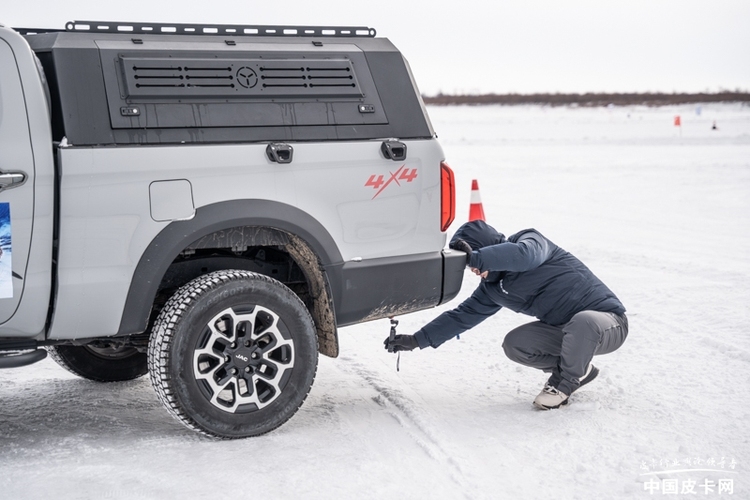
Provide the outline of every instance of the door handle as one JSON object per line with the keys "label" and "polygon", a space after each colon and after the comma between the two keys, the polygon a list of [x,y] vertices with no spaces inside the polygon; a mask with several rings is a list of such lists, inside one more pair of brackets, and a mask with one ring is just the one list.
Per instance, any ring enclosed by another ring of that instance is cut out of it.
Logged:
{"label": "door handle", "polygon": [[293,158],[293,148],[291,145],[283,143],[269,143],[266,149],[267,157],[273,162],[282,164],[291,163]]}
{"label": "door handle", "polygon": [[25,173],[21,172],[4,172],[0,171],[0,192],[7,189],[11,189],[20,186],[25,183],[27,177]]}

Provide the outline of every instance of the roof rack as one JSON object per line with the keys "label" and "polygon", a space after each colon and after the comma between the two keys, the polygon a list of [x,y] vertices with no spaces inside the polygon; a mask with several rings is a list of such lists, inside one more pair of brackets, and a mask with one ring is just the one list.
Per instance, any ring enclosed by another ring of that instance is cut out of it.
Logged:
{"label": "roof rack", "polygon": [[[170,34],[193,35],[256,36],[298,36],[321,37],[375,37],[377,31],[373,28],[365,27],[293,26],[251,25],[231,25],[160,23],[84,21],[71,21],[66,23],[65,31],[72,32],[116,33],[125,34]],[[47,32],[60,30],[38,30],[24,29],[28,32]]]}
{"label": "roof rack", "polygon": [[48,28],[30,28],[12,27],[13,30],[23,35],[33,35],[47,33],[63,32],[66,31],[62,29]]}

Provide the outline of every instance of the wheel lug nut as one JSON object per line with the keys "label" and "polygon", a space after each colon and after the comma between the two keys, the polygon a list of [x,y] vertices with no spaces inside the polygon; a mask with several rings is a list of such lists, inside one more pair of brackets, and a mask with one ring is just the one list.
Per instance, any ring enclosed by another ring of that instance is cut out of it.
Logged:
{"label": "wheel lug nut", "polygon": [[251,354],[251,358],[256,359],[257,359],[258,355],[258,354],[254,352],[254,353]]}
{"label": "wheel lug nut", "polygon": [[250,341],[245,341],[244,344],[245,347],[249,347],[250,345]]}
{"label": "wheel lug nut", "polygon": [[231,348],[234,349],[237,347],[236,343],[233,342],[231,345]]}
{"label": "wheel lug nut", "polygon": [[247,367],[246,366],[244,370],[246,373],[250,373],[251,372],[251,368],[248,366]]}
{"label": "wheel lug nut", "polygon": [[231,371],[232,374],[235,375],[239,372],[238,371],[236,368],[232,368]]}

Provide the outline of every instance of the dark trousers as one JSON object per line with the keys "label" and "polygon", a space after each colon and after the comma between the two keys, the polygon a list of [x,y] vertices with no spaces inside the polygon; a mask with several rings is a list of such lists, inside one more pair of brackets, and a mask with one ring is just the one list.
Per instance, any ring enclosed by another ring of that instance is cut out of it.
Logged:
{"label": "dark trousers", "polygon": [[551,373],[548,383],[567,395],[572,394],[579,386],[579,380],[584,374],[594,355],[606,354],[615,351],[624,343],[628,333],[628,322],[626,316],[596,311],[582,311],[573,316],[569,322],[563,325],[553,326],[537,321],[515,328],[506,335],[503,345],[506,355],[513,361]]}

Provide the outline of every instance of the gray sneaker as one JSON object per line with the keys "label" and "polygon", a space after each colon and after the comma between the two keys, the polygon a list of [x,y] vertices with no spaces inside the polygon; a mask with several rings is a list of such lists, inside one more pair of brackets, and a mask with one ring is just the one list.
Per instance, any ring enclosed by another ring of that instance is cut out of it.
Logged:
{"label": "gray sneaker", "polygon": [[535,399],[533,403],[538,408],[543,410],[554,409],[567,404],[569,396],[549,384],[545,384],[545,387]]}
{"label": "gray sneaker", "polygon": [[[535,399],[533,403],[536,407],[545,410],[558,408],[568,404],[569,396],[549,384],[545,384],[544,388],[541,392]],[[585,373],[579,380],[579,388],[595,379],[599,375],[599,370],[593,364],[589,364]]]}
{"label": "gray sneaker", "polygon": [[594,366],[593,364],[589,364],[587,368],[586,372],[579,380],[579,388],[592,381],[597,377],[599,373],[599,369]]}

